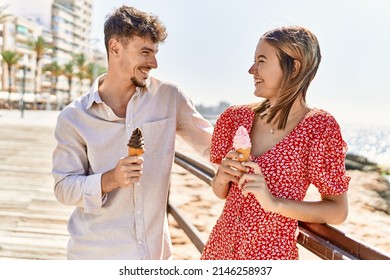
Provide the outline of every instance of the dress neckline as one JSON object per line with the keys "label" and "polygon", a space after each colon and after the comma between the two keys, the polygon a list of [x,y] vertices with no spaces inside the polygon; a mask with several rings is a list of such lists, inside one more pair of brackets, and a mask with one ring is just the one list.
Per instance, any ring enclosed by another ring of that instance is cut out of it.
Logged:
{"label": "dress neckline", "polygon": [[[284,137],[271,148],[262,154],[257,156],[254,156],[251,152],[251,157],[254,159],[260,159],[264,157],[268,154],[272,152],[274,150],[284,142],[288,140],[288,139],[292,137],[291,135],[295,134],[296,132],[303,124],[312,114],[315,110],[318,110],[315,108],[311,108],[302,118],[294,128]],[[253,114],[253,120],[252,118],[251,128],[252,128],[254,120],[256,114]]]}

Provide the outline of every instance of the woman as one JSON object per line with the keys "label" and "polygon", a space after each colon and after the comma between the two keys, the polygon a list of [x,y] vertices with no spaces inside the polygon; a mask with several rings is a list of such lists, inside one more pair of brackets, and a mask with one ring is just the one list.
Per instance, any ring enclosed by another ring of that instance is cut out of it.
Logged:
{"label": "woman", "polygon": [[[226,199],[223,211],[211,233],[201,257],[203,259],[299,259],[296,243],[298,220],[309,222],[338,224],[346,219],[348,210],[347,191],[350,178],[345,172],[345,156],[347,148],[341,134],[339,125],[333,116],[324,110],[309,107],[306,103],[306,92],[317,71],[321,58],[319,43],[315,35],[304,27],[288,26],[269,31],[260,38],[255,53],[254,62],[248,72],[254,77],[255,95],[263,100],[257,104],[230,107],[221,115],[216,124],[212,140],[211,161],[220,165],[212,183],[213,192],[220,198]],[[232,149],[234,135],[239,126],[244,126],[250,133],[252,161],[241,162],[237,160],[241,155]],[[302,201],[310,184],[318,188],[322,198],[318,201]]]}

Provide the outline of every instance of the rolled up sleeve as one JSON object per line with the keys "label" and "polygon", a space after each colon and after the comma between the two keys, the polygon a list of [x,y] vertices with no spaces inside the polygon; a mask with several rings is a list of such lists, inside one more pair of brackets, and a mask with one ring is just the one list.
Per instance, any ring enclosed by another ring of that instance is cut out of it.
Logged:
{"label": "rolled up sleeve", "polygon": [[58,201],[66,205],[71,205],[84,208],[85,213],[94,213],[103,206],[106,200],[106,195],[102,195],[101,186],[101,173],[88,175],[88,161],[86,147],[84,142],[73,126],[67,125],[67,117],[60,114],[55,131],[55,137],[57,141],[57,145],[53,153],[53,166],[52,173],[55,181],[54,194]]}
{"label": "rolled up sleeve", "polygon": [[178,96],[178,107],[177,118],[178,134],[189,144],[198,151],[201,156],[208,162],[209,162],[211,139],[213,128],[212,124],[203,117],[196,109],[193,103],[184,93],[179,90],[180,94]]}

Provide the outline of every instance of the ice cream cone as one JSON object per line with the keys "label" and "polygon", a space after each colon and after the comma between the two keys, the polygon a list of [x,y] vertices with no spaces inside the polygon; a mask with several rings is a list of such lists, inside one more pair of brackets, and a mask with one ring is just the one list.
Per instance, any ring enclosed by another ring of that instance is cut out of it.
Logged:
{"label": "ice cream cone", "polygon": [[140,156],[144,153],[144,149],[134,148],[132,147],[128,147],[128,155],[131,156]]}
{"label": "ice cream cone", "polygon": [[243,149],[244,148],[239,148],[236,150],[237,152],[242,154],[243,156],[242,158],[238,158],[238,161],[243,162],[249,161],[250,159],[250,157],[251,147],[250,147]]}
{"label": "ice cream cone", "polygon": [[140,156],[145,152],[144,147],[144,140],[142,131],[140,128],[136,128],[132,133],[132,134],[127,145],[128,147],[128,155],[131,156]]}
{"label": "ice cream cone", "polygon": [[238,158],[238,161],[243,162],[248,161],[250,160],[251,146],[251,142],[249,134],[247,130],[244,126],[240,126],[237,130],[233,138],[233,147],[237,152],[242,154],[243,156],[242,158]]}

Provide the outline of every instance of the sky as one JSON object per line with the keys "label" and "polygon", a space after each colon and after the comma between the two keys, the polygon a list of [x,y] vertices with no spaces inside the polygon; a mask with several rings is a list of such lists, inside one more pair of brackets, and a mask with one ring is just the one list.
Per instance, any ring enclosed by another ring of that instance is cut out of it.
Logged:
{"label": "sky", "polygon": [[168,34],[167,41],[160,46],[158,56],[159,68],[151,73],[158,78],[174,81],[180,85],[196,104],[211,106],[223,101],[233,104],[242,104],[259,101],[254,95],[253,77],[247,72],[252,63],[255,49],[260,36],[270,29],[284,25],[302,25],[314,32],[320,43],[322,54],[322,60],[316,77],[313,81],[307,94],[307,99],[309,106],[321,108],[330,112],[342,123],[359,123],[373,125],[390,125],[390,91],[389,87],[390,61],[390,0],[331,0],[323,1],[301,0],[290,1],[286,0],[242,0],[238,1],[226,0],[165,0],[121,1],[100,1],[94,6],[93,27],[93,36],[98,39],[99,45],[103,47],[103,27],[105,16],[115,8],[125,4],[158,15],[160,19],[167,26]]}
{"label": "sky", "polygon": [[[103,28],[105,18],[113,9],[125,4],[158,15],[160,19],[167,27],[168,35],[166,42],[160,45],[158,56],[159,68],[150,72],[155,77],[176,82],[191,98],[197,104],[212,106],[224,101],[234,104],[242,104],[260,101],[254,94],[253,77],[247,73],[252,63],[255,49],[260,36],[268,30],[284,25],[302,25],[312,30],[319,40],[322,53],[322,61],[316,76],[309,88],[307,99],[309,106],[325,109],[333,114],[339,122],[371,125],[385,125],[390,127],[390,90],[388,85],[390,70],[390,0],[329,0],[323,1],[301,0],[235,0],[135,0],[131,1],[105,0],[94,0],[92,35],[99,48],[104,51]],[[38,8],[37,1],[50,1],[50,0],[25,1],[22,7],[28,10],[26,3],[32,3]]]}

